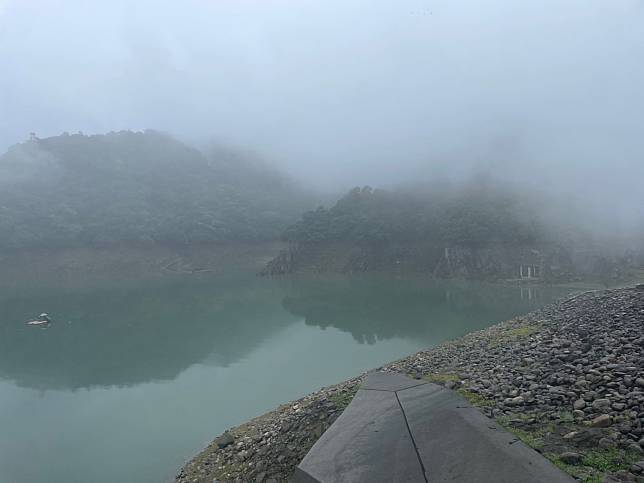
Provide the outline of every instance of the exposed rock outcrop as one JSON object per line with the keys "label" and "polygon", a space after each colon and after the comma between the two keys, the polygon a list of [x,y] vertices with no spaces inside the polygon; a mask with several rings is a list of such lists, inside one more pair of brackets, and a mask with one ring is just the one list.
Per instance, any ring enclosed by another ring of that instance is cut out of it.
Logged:
{"label": "exposed rock outcrop", "polygon": [[333,243],[294,243],[269,262],[261,274],[266,275],[280,275],[305,272],[320,273],[328,272],[333,273],[385,272],[394,273],[423,273],[439,278],[540,281],[568,281],[578,278],[598,277],[612,279],[621,277],[630,265],[627,257],[608,256],[593,250],[572,250],[557,246],[521,246],[499,245],[479,247],[452,246],[446,247],[430,243],[373,243],[357,244],[337,242]]}

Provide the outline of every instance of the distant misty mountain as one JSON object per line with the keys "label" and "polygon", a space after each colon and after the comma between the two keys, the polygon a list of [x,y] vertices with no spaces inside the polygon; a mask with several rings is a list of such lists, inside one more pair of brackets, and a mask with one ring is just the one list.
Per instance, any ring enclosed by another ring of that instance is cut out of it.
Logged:
{"label": "distant misty mountain", "polygon": [[311,207],[310,199],[289,179],[251,156],[220,148],[213,148],[205,153],[184,144],[163,133],[153,131],[137,132],[123,131],[104,135],[65,134],[44,139],[35,138],[12,147],[0,159],[0,248],[102,244],[121,242],[176,242],[187,243],[273,240],[306,209]]}

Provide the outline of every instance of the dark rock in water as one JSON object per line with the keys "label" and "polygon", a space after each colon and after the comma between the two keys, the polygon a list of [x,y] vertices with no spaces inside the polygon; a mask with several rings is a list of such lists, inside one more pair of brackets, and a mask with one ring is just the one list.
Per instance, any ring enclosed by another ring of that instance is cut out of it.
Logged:
{"label": "dark rock in water", "polygon": [[583,456],[579,453],[573,452],[566,452],[562,454],[561,454],[559,458],[561,461],[567,464],[573,465],[577,465],[581,463],[582,457]]}
{"label": "dark rock in water", "polygon": [[222,449],[234,443],[234,439],[232,435],[230,433],[226,432],[214,440],[214,443],[221,449]]}

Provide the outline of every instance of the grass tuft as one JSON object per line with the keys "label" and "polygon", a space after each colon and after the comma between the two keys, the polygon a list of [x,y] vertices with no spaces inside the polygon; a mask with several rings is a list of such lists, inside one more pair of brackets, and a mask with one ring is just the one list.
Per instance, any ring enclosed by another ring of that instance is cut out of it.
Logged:
{"label": "grass tuft", "polygon": [[357,392],[357,386],[355,389],[351,389],[330,395],[328,399],[336,405],[339,409],[343,410],[350,404],[354,397]]}
{"label": "grass tuft", "polygon": [[494,400],[488,398],[478,393],[473,392],[463,388],[461,388],[456,391],[463,397],[471,404],[475,406],[482,407],[489,407],[494,406],[495,403]]}
{"label": "grass tuft", "polygon": [[614,472],[622,470],[628,470],[632,463],[638,460],[641,456],[634,453],[613,448],[611,449],[590,451],[582,455],[581,465],[570,465],[563,462],[558,455],[550,454],[545,455],[558,467],[583,483],[600,483],[604,481],[604,474],[607,472]]}
{"label": "grass tuft", "polygon": [[546,454],[545,456],[552,461],[553,464],[576,479],[583,483],[602,483],[604,480],[604,473],[595,469],[583,466],[570,465],[561,461],[558,455]]}
{"label": "grass tuft", "polygon": [[455,382],[460,381],[460,377],[454,373],[435,373],[433,374],[428,374],[422,377],[427,381],[440,384],[444,384],[451,381]]}
{"label": "grass tuft", "polygon": [[544,446],[544,438],[550,433],[555,431],[554,425],[550,424],[545,425],[532,429],[526,429],[515,427],[513,423],[533,419],[533,416],[519,413],[520,414],[513,414],[496,418],[496,421],[508,431],[513,434],[525,444],[536,450],[541,450]]}
{"label": "grass tuft", "polygon": [[582,464],[601,471],[616,471],[628,469],[639,457],[635,453],[622,451],[611,447],[611,449],[591,451],[585,454],[582,460]]}

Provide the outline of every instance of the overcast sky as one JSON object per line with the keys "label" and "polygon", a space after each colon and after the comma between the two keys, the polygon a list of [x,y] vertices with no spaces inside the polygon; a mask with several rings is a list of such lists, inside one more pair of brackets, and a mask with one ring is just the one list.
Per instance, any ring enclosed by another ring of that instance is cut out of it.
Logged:
{"label": "overcast sky", "polygon": [[473,166],[498,168],[528,178],[541,171],[540,184],[561,173],[592,183],[602,181],[608,190],[638,190],[644,171],[644,0],[188,0],[163,2],[148,0],[0,0],[0,149],[27,138],[30,130],[43,137],[66,131],[90,133],[124,129],[159,128],[198,145],[212,139],[255,149],[294,174],[327,186],[394,183],[415,178],[419,173],[468,171]]}

